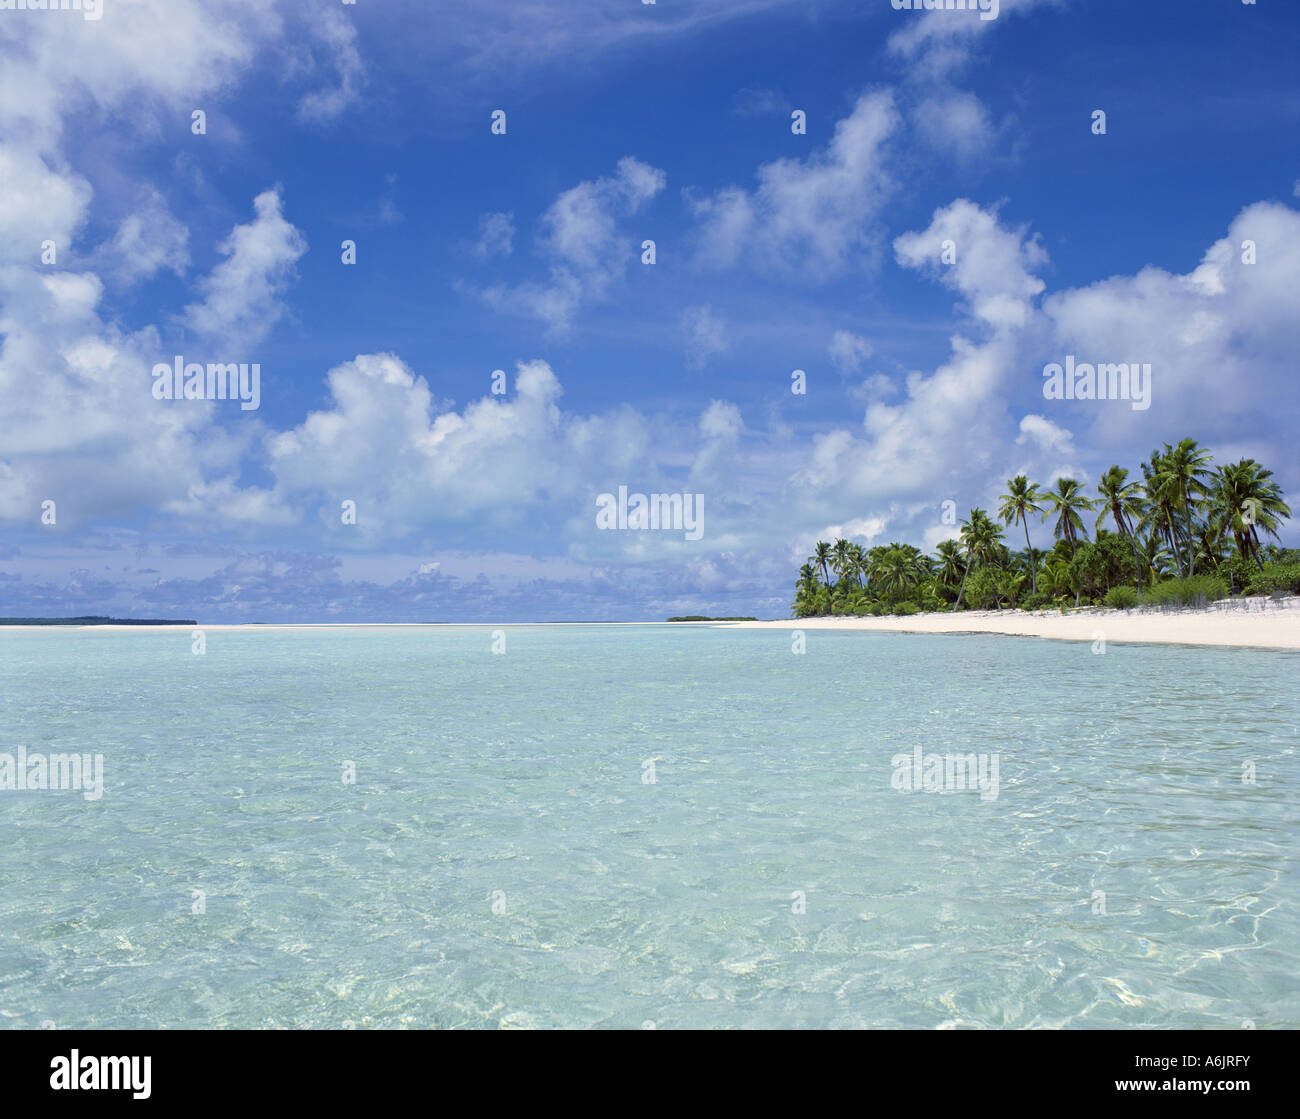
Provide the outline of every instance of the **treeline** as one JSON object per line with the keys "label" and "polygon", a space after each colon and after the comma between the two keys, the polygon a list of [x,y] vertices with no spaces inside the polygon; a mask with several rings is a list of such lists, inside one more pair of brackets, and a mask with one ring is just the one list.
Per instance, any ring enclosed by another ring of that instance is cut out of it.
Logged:
{"label": "treeline", "polygon": [[744,621],[756,621],[757,618],[748,616],[744,617],[714,617],[693,615],[691,616],[677,616],[668,618],[667,622],[708,622],[712,621],[721,622]]}
{"label": "treeline", "polygon": [[117,619],[105,616],[86,616],[69,618],[0,618],[0,626],[84,626],[107,625],[170,626],[197,626],[197,622],[193,620],[141,619]]}
{"label": "treeline", "polygon": [[[961,523],[957,538],[941,542],[932,556],[905,542],[885,544],[867,550],[847,540],[819,541],[798,574],[792,610],[795,617],[1003,608],[1035,609],[1076,606],[1197,605],[1233,594],[1300,594],[1300,550],[1278,547],[1278,527],[1292,514],[1272,473],[1250,458],[1219,467],[1196,441],[1186,439],[1153,452],[1133,479],[1127,469],[1114,464],[1102,476],[1093,495],[1079,481],[1063,477],[1045,491],[1022,474],[1008,480],[995,517],[975,507]],[[1052,521],[1055,543],[1049,551],[1030,545],[1028,525],[1034,517]],[[1023,550],[1006,543],[1004,530],[1025,536]],[[1084,514],[1095,515],[1090,539]]]}

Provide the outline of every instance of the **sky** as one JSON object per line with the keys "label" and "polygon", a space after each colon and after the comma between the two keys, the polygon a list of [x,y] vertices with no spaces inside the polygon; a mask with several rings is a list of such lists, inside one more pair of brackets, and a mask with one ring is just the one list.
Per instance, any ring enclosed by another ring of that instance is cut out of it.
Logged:
{"label": "sky", "polygon": [[[1273,471],[1294,507],[1299,485],[1300,5],[1280,0],[1002,0],[992,12],[897,10],[891,0],[434,0],[223,0],[86,0],[85,11],[12,10],[0,3],[0,616],[190,617],[205,622],[657,620],[675,614],[787,616],[796,572],[818,538],[933,545],[956,534],[949,512],[994,507],[1010,476],[1080,478],[1089,491],[1112,462],[1137,470],[1153,449],[1190,435],[1224,462],[1251,456]],[[1149,366],[1149,400],[1047,398],[1043,368],[1066,362]],[[624,492],[686,496],[702,514],[698,530],[601,527],[600,501]],[[167,399],[158,366],[246,364],[245,399]],[[1030,526],[1035,546],[1051,545],[1051,522]]]}

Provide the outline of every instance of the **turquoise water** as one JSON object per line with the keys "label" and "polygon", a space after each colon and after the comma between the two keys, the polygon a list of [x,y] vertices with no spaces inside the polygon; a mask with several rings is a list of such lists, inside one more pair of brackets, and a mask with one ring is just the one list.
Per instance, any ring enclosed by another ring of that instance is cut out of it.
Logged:
{"label": "turquoise water", "polygon": [[[206,655],[192,654],[190,632],[0,632],[1,750],[102,752],[105,794],[91,802],[75,790],[0,791],[0,1023],[10,1027],[725,1027],[1300,1027],[1300,882],[1298,876],[1296,653],[1110,644],[1101,656],[1086,644],[997,637],[808,632],[807,654],[793,656],[789,632],[666,627],[506,627],[506,653],[494,656],[490,628],[208,632]],[[998,795],[894,789],[892,758],[923,750],[998,755]]]}

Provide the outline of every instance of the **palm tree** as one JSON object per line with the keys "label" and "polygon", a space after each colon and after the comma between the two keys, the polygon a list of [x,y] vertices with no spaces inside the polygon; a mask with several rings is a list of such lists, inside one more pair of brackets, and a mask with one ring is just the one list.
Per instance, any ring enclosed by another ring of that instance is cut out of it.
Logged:
{"label": "palm tree", "polygon": [[859,588],[865,592],[869,573],[867,558],[862,547],[857,544],[851,544],[849,555],[849,568],[857,581]]}
{"label": "palm tree", "polygon": [[1086,533],[1078,510],[1092,510],[1095,502],[1083,495],[1080,481],[1058,477],[1055,490],[1044,495],[1052,504],[1052,508],[1044,514],[1043,519],[1053,515],[1058,516],[1054,528],[1054,537],[1067,541],[1073,553],[1081,534],[1086,540]]}
{"label": "palm tree", "polygon": [[[999,514],[1004,524],[1011,525],[1019,522],[1024,528],[1027,552],[1031,549],[1027,525],[1027,516],[1029,512],[1042,513],[1042,508],[1036,503],[1042,496],[1036,484],[1031,483],[1025,475],[1018,475],[1007,482],[1008,492],[1002,496]],[[1031,558],[1030,566],[1031,580],[1031,593],[1036,594],[1036,579]]]}
{"label": "palm tree", "polygon": [[1153,586],[1169,573],[1171,554],[1164,535],[1153,525],[1151,529],[1145,536],[1135,535],[1134,539],[1138,550],[1140,568],[1146,572]]}
{"label": "palm tree", "polygon": [[958,541],[949,539],[941,542],[936,547],[936,558],[933,568],[937,586],[949,589],[957,583],[963,572],[961,553],[961,545]]}
{"label": "palm tree", "polygon": [[876,565],[877,578],[881,587],[891,604],[904,597],[909,590],[918,582],[918,571],[915,557],[903,548],[891,546],[880,556]]}
{"label": "palm tree", "polygon": [[841,578],[848,576],[851,568],[851,555],[853,544],[844,538],[838,538],[832,547],[833,563],[836,570]]}
{"label": "palm tree", "polygon": [[815,570],[810,563],[806,563],[800,568],[793,608],[793,612],[798,616],[802,617],[814,612],[816,607],[816,599],[819,586]]}
{"label": "palm tree", "polygon": [[1005,598],[1009,606],[1014,606],[1025,577],[1023,573],[1007,569],[997,573],[995,587],[997,598],[996,604],[999,611],[1001,610],[1001,602]]}
{"label": "palm tree", "polygon": [[1043,565],[1043,572],[1045,587],[1048,593],[1055,599],[1068,592],[1070,588],[1070,574],[1068,561],[1060,557],[1048,558]]}
{"label": "palm tree", "polygon": [[1142,486],[1137,482],[1127,482],[1128,470],[1113,464],[1100,479],[1097,488],[1100,498],[1100,511],[1094,526],[1094,534],[1098,533],[1105,518],[1110,516],[1119,534],[1128,538],[1138,573],[1138,584],[1141,588],[1141,567],[1134,538],[1133,526],[1143,513]]}
{"label": "palm tree", "polygon": [[968,519],[962,522],[962,527],[959,534],[965,549],[966,562],[961,585],[955,607],[959,609],[969,573],[974,564],[987,558],[990,551],[1000,543],[1001,530],[982,509],[973,508]]}
{"label": "palm tree", "polygon": [[819,565],[822,571],[823,581],[826,585],[830,586],[829,567],[832,556],[832,546],[824,541],[818,541],[815,546],[814,554],[809,557],[810,562]]}
{"label": "palm tree", "polygon": [[1194,523],[1195,513],[1207,491],[1210,453],[1191,438],[1184,438],[1175,446],[1165,443],[1163,452],[1153,452],[1151,463],[1152,473],[1148,479],[1147,492],[1163,504],[1172,539],[1170,543],[1174,554],[1178,555],[1178,537],[1181,537],[1186,568],[1183,573],[1188,576],[1194,573]]}
{"label": "palm tree", "polygon": [[1276,540],[1279,518],[1289,518],[1291,511],[1282,498],[1282,491],[1276,482],[1269,481],[1273,474],[1252,459],[1242,459],[1238,463],[1221,467],[1215,472],[1208,496],[1216,545],[1229,530],[1236,544],[1239,556],[1244,560],[1252,558],[1262,567],[1258,530],[1262,528]]}

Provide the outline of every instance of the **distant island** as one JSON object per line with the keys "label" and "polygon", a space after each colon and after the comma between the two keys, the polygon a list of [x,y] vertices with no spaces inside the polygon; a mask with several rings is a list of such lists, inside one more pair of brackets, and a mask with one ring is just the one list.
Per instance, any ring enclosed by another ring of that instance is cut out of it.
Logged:
{"label": "distant island", "polygon": [[120,619],[103,616],[85,616],[69,618],[0,618],[0,626],[82,626],[115,625],[160,626],[166,625],[187,626],[197,626],[197,621],[190,619]]}
{"label": "distant island", "polygon": [[698,622],[721,621],[731,622],[734,621],[756,621],[756,617],[718,617],[696,616],[679,616],[667,618],[667,622]]}
{"label": "distant island", "polygon": [[[1086,495],[1082,481],[1062,476],[1046,491],[1022,474],[1008,480],[995,518],[975,507],[950,539],[939,542],[932,556],[910,543],[894,542],[867,549],[848,540],[819,541],[798,574],[791,611],[794,618],[900,615],[998,609],[1031,611],[1102,606],[1113,609],[1201,607],[1230,596],[1282,598],[1300,593],[1300,551],[1265,542],[1292,513],[1272,472],[1250,458],[1214,467],[1209,451],[1191,438],[1165,445],[1140,464],[1141,480],[1114,464],[1098,478],[1095,498]],[[1047,551],[1031,546],[1027,525],[1035,517],[1053,520],[1054,546]],[[1026,548],[1014,549],[1004,541],[1004,530],[1022,529]],[[1089,540],[1083,513],[1095,512],[1094,538]]]}

